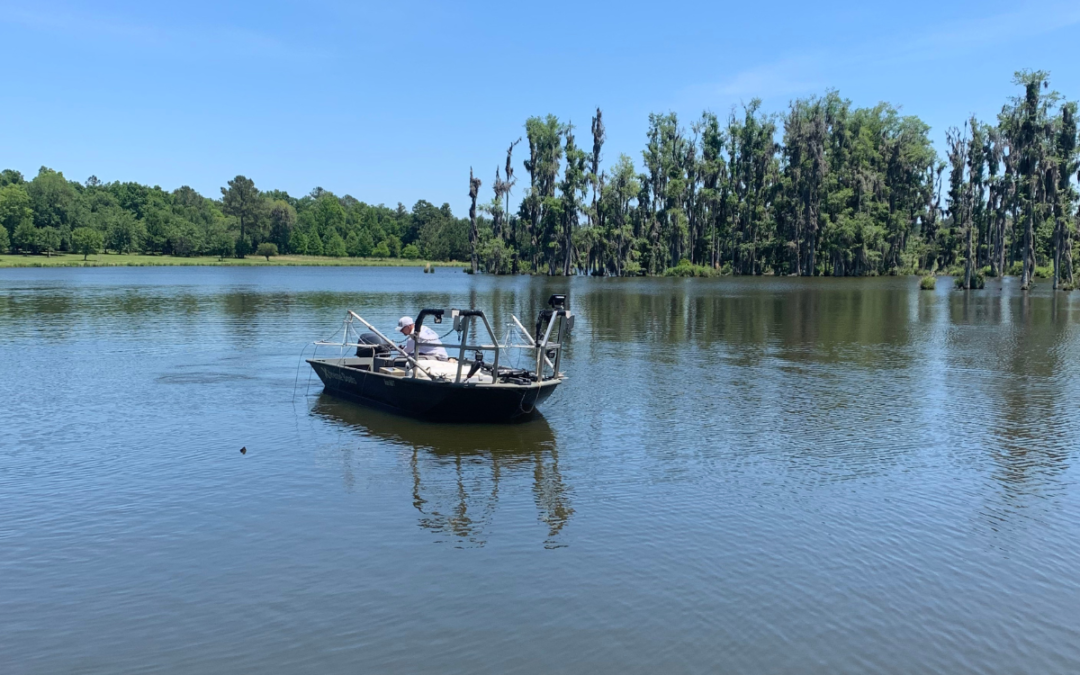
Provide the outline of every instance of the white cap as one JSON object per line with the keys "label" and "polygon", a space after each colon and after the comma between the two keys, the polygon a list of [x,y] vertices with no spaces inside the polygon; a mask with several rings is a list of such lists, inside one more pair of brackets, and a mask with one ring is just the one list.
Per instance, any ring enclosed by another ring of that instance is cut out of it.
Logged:
{"label": "white cap", "polygon": [[414,324],[413,319],[407,316],[404,316],[399,319],[397,326],[397,330],[400,331],[406,327]]}

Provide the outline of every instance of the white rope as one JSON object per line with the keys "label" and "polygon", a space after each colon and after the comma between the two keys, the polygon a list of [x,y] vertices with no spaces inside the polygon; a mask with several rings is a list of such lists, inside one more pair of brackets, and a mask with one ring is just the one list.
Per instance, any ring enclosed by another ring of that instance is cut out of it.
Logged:
{"label": "white rope", "polygon": [[[528,333],[528,332],[517,318],[517,317],[511,314],[511,316],[516,324],[527,340],[535,344],[529,346],[521,345],[513,345],[516,347],[536,349],[534,337]],[[543,359],[548,366],[554,369],[553,363],[547,358],[546,354],[544,354]]]}

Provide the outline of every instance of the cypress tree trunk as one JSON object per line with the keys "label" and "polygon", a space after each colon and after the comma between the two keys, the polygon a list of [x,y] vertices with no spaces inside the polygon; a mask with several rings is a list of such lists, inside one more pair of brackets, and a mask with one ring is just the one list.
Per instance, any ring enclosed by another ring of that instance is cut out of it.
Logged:
{"label": "cypress tree trunk", "polygon": [[1063,278],[1070,287],[1074,284],[1072,252],[1072,244],[1071,229],[1066,221],[1063,225],[1063,237],[1064,241],[1063,248]]}
{"label": "cypress tree trunk", "polygon": [[1023,262],[1022,285],[1021,287],[1024,291],[1029,289],[1033,272],[1034,260],[1034,254],[1033,250],[1034,240],[1035,196],[1036,195],[1034,170],[1030,180],[1030,187],[1028,211],[1024,235]]}
{"label": "cypress tree trunk", "polygon": [[566,219],[564,229],[564,248],[565,252],[563,266],[563,276],[569,276],[571,271],[573,260],[572,232],[573,228],[573,222],[576,217],[576,209],[572,208],[570,213],[566,214]]}
{"label": "cypress tree trunk", "polygon": [[471,201],[471,205],[469,210],[470,224],[470,230],[469,235],[471,251],[471,271],[475,274],[478,270],[478,231],[476,215],[476,203],[481,182],[479,179],[474,177],[472,168],[470,168],[470,187],[469,194]]}
{"label": "cypress tree trunk", "polygon": [[1058,290],[1059,286],[1062,252],[1062,220],[1059,218],[1055,218],[1055,226],[1053,238],[1054,244],[1054,268],[1053,289]]}
{"label": "cypress tree trunk", "polygon": [[998,193],[999,187],[995,185],[990,188],[990,195],[987,208],[989,212],[987,253],[993,277],[999,277],[1003,275],[1003,270],[1000,269],[998,263],[999,227],[998,223],[1000,215],[998,209],[1000,197]]}
{"label": "cypress tree trunk", "polygon": [[972,271],[974,252],[974,224],[969,218],[967,229],[967,248],[965,270],[965,277],[964,286],[965,290],[971,290],[971,285]]}
{"label": "cypress tree trunk", "polygon": [[1001,266],[1003,270],[1003,274],[1008,274],[1008,271],[1015,259],[1015,249],[1017,234],[1017,229],[1016,211],[1014,207],[1010,207],[1006,213],[1006,223],[1002,234],[1001,249]]}

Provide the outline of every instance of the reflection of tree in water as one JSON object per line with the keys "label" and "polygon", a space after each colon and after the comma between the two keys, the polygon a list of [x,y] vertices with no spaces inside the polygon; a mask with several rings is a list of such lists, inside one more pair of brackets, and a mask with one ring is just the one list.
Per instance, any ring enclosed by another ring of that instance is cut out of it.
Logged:
{"label": "reflection of tree in water", "polygon": [[576,294],[574,301],[579,312],[586,317],[593,337],[605,342],[642,343],[669,348],[650,355],[650,360],[678,363],[685,358],[681,350],[686,346],[721,347],[739,365],[755,365],[771,354],[794,362],[847,363],[870,367],[898,367],[888,356],[909,344],[914,333],[910,312],[913,297],[911,283],[904,279],[865,279],[855,283],[845,279],[726,279],[690,284],[668,279],[624,284],[617,293],[607,289]]}
{"label": "reflection of tree in water", "polygon": [[451,425],[427,423],[374,410],[323,394],[318,398],[312,413],[355,428],[362,433],[409,449],[413,488],[413,504],[420,514],[419,525],[434,532],[448,535],[460,542],[482,547],[496,511],[504,481],[532,472],[533,496],[540,520],[547,528],[546,547],[559,547],[558,537],[573,513],[559,467],[555,437],[546,420],[541,415],[516,424],[500,425]]}
{"label": "reflection of tree in water", "polygon": [[944,383],[952,393],[942,413],[946,416],[948,439],[959,458],[981,464],[989,458],[986,503],[982,511],[995,529],[1007,521],[1035,515],[1049,506],[1066,485],[1062,480],[1079,429],[1068,403],[1075,395],[1069,386],[1075,375],[1075,365],[1066,355],[1072,348],[1066,304],[1054,297],[1023,293],[1005,284],[984,291],[952,294],[947,301],[948,328],[942,339],[949,371]]}
{"label": "reflection of tree in water", "polygon": [[1061,478],[1068,466],[1077,431],[1068,402],[1073,398],[1067,388],[1070,376],[1067,360],[1063,358],[1069,342],[1068,305],[1061,306],[1056,297],[1031,297],[1025,294],[1011,300],[1013,331],[999,343],[1001,351],[996,361],[1005,372],[1007,383],[1000,391],[991,431],[998,442],[991,453],[995,466],[992,475],[1001,489],[1001,506],[993,509],[1002,517],[1019,512],[1032,505],[1031,499],[1052,497],[1062,487]]}

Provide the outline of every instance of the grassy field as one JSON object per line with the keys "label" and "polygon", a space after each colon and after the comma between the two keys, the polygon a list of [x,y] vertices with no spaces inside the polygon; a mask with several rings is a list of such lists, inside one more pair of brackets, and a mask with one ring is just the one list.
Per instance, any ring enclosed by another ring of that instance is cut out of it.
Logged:
{"label": "grassy field", "polygon": [[[269,262],[264,258],[251,255],[243,259],[229,258],[222,260],[215,256],[191,257],[176,257],[160,255],[125,254],[103,254],[91,255],[85,262],[82,255],[72,254],[55,254],[50,257],[42,255],[0,255],[0,268],[31,267],[100,267],[123,266],[384,266],[424,266],[429,261],[400,259],[346,258],[283,255],[271,257]],[[434,267],[465,267],[466,263],[450,262],[430,262]]]}

